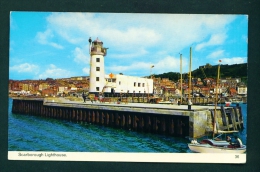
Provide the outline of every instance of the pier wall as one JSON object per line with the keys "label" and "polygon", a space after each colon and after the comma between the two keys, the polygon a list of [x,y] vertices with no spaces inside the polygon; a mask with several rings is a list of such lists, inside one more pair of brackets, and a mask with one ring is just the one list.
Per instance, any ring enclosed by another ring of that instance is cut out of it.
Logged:
{"label": "pier wall", "polygon": [[[151,107],[147,108],[135,106],[113,105],[109,106],[105,104],[62,103],[57,99],[44,99],[13,99],[12,113],[26,114],[50,118],[53,118],[83,123],[88,123],[129,130],[162,134],[184,137],[188,136],[192,138],[197,138],[203,136],[208,131],[212,131],[213,110],[204,109],[196,110],[183,110],[159,108],[153,108]],[[232,108],[227,109],[223,108],[217,110],[218,118],[218,125],[224,129],[230,130],[228,129],[241,127],[241,113],[237,108],[235,113]]]}

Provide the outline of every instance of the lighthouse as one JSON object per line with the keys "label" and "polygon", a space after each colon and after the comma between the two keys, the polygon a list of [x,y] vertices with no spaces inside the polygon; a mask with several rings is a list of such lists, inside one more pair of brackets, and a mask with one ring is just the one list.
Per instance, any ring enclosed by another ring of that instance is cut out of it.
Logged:
{"label": "lighthouse", "polygon": [[138,93],[139,95],[143,95],[152,94],[153,92],[153,79],[148,78],[144,77],[143,78],[139,77],[123,75],[122,73],[118,74],[113,74],[111,73],[107,75],[105,73],[104,57],[106,56],[108,47],[107,49],[103,47],[103,42],[97,38],[97,39],[92,42],[91,37],[89,40],[90,66],[89,93],[92,94],[105,93],[106,95],[126,93],[129,95],[129,94],[133,94]]}
{"label": "lighthouse", "polygon": [[90,64],[90,80],[89,93],[97,93],[101,92],[106,83],[105,78],[104,57],[105,57],[108,49],[103,47],[103,42],[97,38],[97,39],[92,42],[91,37],[89,40]]}

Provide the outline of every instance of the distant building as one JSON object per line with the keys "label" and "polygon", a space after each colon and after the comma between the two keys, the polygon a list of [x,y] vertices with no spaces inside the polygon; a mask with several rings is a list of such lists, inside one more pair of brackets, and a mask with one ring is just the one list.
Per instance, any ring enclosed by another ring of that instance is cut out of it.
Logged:
{"label": "distant building", "polygon": [[41,83],[39,86],[39,90],[41,91],[45,89],[49,88],[49,84],[47,83]]}
{"label": "distant building", "polygon": [[70,80],[76,80],[81,81],[82,80],[86,80],[90,77],[84,76],[74,76],[76,77],[71,77]]}
{"label": "distant building", "polygon": [[246,94],[247,96],[247,87],[245,86],[238,86],[237,89],[237,94],[245,96]]}
{"label": "distant building", "polygon": [[45,89],[43,90],[42,91],[42,96],[52,96],[57,95],[57,91],[52,89]]}
{"label": "distant building", "polygon": [[237,87],[237,94],[243,96],[247,95],[247,86],[243,83],[242,82],[238,84]]}

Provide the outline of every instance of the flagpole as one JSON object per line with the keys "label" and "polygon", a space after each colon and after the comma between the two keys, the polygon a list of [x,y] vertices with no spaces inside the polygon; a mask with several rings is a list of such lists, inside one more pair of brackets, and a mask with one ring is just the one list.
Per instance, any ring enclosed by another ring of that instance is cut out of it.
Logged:
{"label": "flagpole", "polygon": [[180,86],[181,98],[180,103],[182,103],[182,54],[180,54],[180,72],[181,78],[180,76],[181,81],[180,82]]}

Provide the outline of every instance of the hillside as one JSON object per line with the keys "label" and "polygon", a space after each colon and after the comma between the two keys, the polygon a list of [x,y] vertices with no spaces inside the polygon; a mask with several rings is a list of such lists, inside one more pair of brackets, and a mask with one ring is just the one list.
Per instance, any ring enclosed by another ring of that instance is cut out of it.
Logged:
{"label": "hillside", "polygon": [[[235,78],[241,78],[242,82],[247,83],[247,63],[242,63],[244,64],[225,65],[221,65],[220,68],[220,78],[230,78],[228,77]],[[217,76],[217,65],[213,66],[209,65],[211,64],[206,64],[205,66],[201,66],[197,69],[193,71],[192,72],[192,77],[195,78],[199,78],[204,79],[205,77],[212,78],[216,78]],[[180,80],[180,73],[176,72],[167,72],[169,73],[158,74],[153,76],[157,78],[159,77],[162,78],[169,78],[170,80],[177,81],[179,78]],[[188,79],[188,73],[183,73],[183,79]],[[204,70],[204,75],[203,73]]]}

